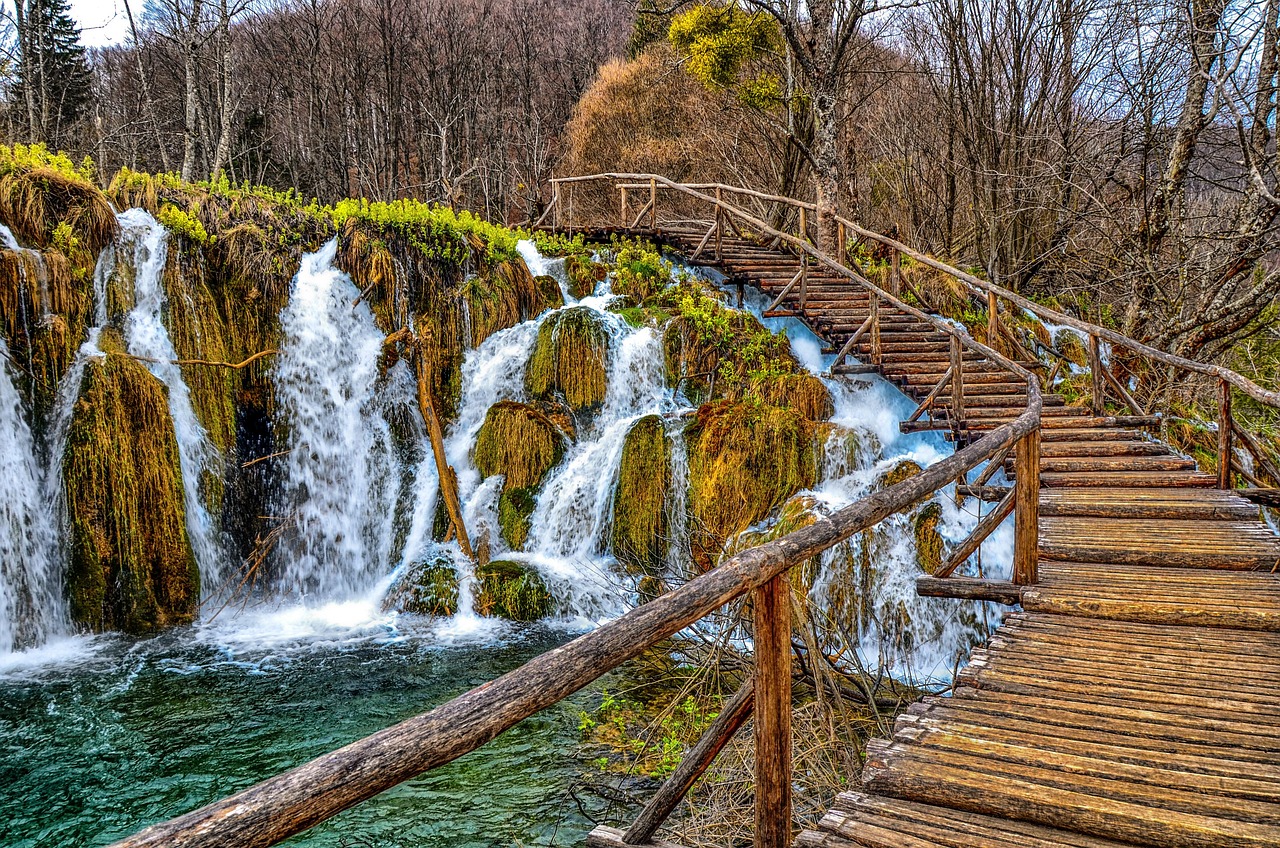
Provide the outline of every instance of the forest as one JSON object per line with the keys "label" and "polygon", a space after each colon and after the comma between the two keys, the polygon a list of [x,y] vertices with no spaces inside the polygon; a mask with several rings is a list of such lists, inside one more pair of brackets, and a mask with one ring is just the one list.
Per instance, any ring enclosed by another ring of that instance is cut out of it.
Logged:
{"label": "forest", "polygon": [[[1015,705],[988,746],[967,716],[937,768],[904,747],[933,708],[1003,684],[981,677],[1003,649],[1043,639],[1037,613],[1092,622],[1062,636],[1060,668],[1015,661],[1072,692],[1045,760],[1057,790],[1085,793],[1093,778],[1142,787],[1182,779],[1171,740],[1129,742],[1120,712],[1153,695],[1075,693],[1086,660],[1068,654],[1111,626],[1142,655],[1115,680],[1187,672],[1174,706],[1214,692],[1250,718],[1275,692],[1249,682],[1245,655],[1194,679],[1229,638],[1196,630],[1204,656],[1166,656],[1172,626],[1275,630],[1280,619],[1260,578],[1280,560],[1280,145],[1280,0],[121,0],[125,39],[87,47],[71,0],[12,0],[0,7],[0,743],[0,808],[16,845],[276,844],[331,846],[639,844],[720,845],[863,845],[830,821],[890,815],[853,787],[924,805],[936,778],[949,811],[1004,816],[963,794],[973,755],[1018,778],[1041,766]],[[1126,844],[1165,838],[1133,812],[1095,819],[1014,798],[1018,822]],[[1231,818],[1237,794],[1273,805],[1260,777],[1222,802],[1174,798],[1167,809]],[[1197,845],[1266,844],[1267,831],[1225,829]],[[1094,734],[1124,752],[1085,770]],[[1247,807],[1248,826],[1271,827],[1273,810]]]}

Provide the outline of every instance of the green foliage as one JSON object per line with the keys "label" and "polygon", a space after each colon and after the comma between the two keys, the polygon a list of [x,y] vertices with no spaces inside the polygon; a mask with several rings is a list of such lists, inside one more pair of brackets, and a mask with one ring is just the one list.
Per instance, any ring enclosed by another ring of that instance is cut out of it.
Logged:
{"label": "green foliage", "polygon": [[340,228],[351,219],[371,224],[377,228],[393,231],[403,237],[416,250],[425,256],[460,264],[470,261],[478,250],[486,263],[493,264],[518,258],[516,234],[507,228],[492,224],[465,211],[455,212],[447,207],[431,205],[408,199],[386,202],[372,202],[366,199],[346,199],[336,204],[332,211],[333,223]]}
{"label": "green foliage", "polygon": [[162,205],[156,220],[173,233],[186,239],[195,244],[203,246],[207,245],[213,240],[201,221],[172,204],[166,203]]}
{"label": "green foliage", "polygon": [[26,145],[18,143],[11,146],[0,144],[0,177],[13,173],[23,173],[34,170],[45,170],[54,172],[70,179],[76,179],[92,185],[94,179],[95,169],[92,159],[85,157],[78,166],[64,152],[52,152],[43,144]]}
{"label": "green foliage", "polygon": [[758,58],[776,52],[780,44],[780,36],[775,20],[766,12],[747,12],[735,3],[716,3],[706,2],[693,6],[673,19],[668,32],[669,41],[684,61],[685,70],[709,90],[720,91],[741,84],[738,95],[749,105],[765,108],[781,102],[781,85],[776,75],[766,72],[744,79],[749,65]]}
{"label": "green foliage", "polygon": [[612,289],[615,294],[632,297],[639,302],[644,302],[662,291],[674,282],[670,263],[662,259],[660,254],[650,243],[623,239],[613,250],[612,265],[613,282]]}
{"label": "green foliage", "polygon": [[543,230],[535,230],[531,231],[521,230],[516,233],[519,238],[532,240],[540,253],[544,256],[556,258],[574,255],[584,255],[589,256],[593,251],[586,243],[581,233],[570,236],[560,233],[555,233]]}
{"label": "green foliage", "polygon": [[606,755],[592,761],[598,769],[607,770],[616,766],[618,770],[653,777],[666,777],[676,770],[688,750],[704,733],[717,718],[722,705],[719,697],[701,700],[688,696],[656,708],[649,708],[637,701],[614,695],[606,689],[601,691],[601,704],[594,713],[581,711],[579,715],[579,731],[592,742],[605,746],[617,753],[616,760]]}

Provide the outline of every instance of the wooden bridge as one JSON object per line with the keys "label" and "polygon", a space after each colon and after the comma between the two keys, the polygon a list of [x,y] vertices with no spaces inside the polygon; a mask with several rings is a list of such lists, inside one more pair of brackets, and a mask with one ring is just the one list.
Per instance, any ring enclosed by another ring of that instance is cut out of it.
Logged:
{"label": "wooden bridge", "polygon": [[[565,232],[640,234],[774,297],[767,314],[797,316],[830,344],[836,374],[881,373],[919,403],[903,430],[943,429],[958,444],[954,455],[803,530],[742,553],[668,594],[447,704],[187,815],[142,831],[118,846],[272,845],[379,792],[464,754],[738,596],[754,594],[756,671],[630,829],[596,828],[592,845],[650,845],[659,826],[733,733],[753,714],[757,754],[756,846],[774,848],[792,843],[790,803],[790,627],[787,569],[947,486],[992,505],[969,539],[953,547],[941,568],[917,581],[920,593],[1020,605],[961,671],[954,692],[917,703],[898,719],[893,737],[869,744],[861,791],[843,793],[820,823],[794,840],[804,846],[887,848],[1110,848],[1114,846],[1280,846],[1280,558],[1280,541],[1260,519],[1258,504],[1280,502],[1257,478],[1280,481],[1280,471],[1232,414],[1233,393],[1278,408],[1280,397],[1228,370],[1176,357],[1050,310],[840,218],[837,256],[813,247],[812,205],[721,185],[678,184],[654,175],[608,174],[556,181],[553,203],[540,223]],[[1107,357],[1189,372],[1219,390],[1218,472],[1206,474],[1158,437],[1165,417],[1141,406]],[[1042,392],[1063,365],[1044,366],[1006,319],[1025,311],[1088,339],[1092,393],[1087,409]],[[931,311],[898,270],[903,256],[960,281],[987,310],[986,346]],[[1013,514],[1015,550],[1012,580],[960,574],[986,535]],[[844,252],[850,238],[876,245],[888,256],[888,283],[877,285]],[[993,348],[997,338],[1013,351],[1012,359]],[[1012,482],[993,485],[998,468]]]}

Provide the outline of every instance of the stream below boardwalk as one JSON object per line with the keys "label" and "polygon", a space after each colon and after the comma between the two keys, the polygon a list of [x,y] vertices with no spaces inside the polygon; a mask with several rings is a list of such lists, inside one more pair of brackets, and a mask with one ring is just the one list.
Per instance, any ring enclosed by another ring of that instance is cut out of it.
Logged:
{"label": "stream below boardwalk", "polygon": [[[9,654],[0,661],[0,844],[11,847],[104,845],[144,826],[203,805],[417,713],[495,677],[569,638],[565,631],[536,626],[452,636],[435,631],[433,625],[389,619],[378,624],[290,635],[295,624],[305,631],[312,625],[278,613],[229,628],[187,628],[141,642],[111,636],[50,645],[38,659]],[[580,771],[572,756],[578,739],[576,705],[572,699],[531,718],[476,752],[375,798],[286,843],[291,846],[406,848],[579,844],[589,826],[568,793]]]}

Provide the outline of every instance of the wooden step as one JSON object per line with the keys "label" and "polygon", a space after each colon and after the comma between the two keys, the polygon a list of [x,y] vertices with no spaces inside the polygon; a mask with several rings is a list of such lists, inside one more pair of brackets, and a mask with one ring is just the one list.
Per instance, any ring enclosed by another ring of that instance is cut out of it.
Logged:
{"label": "wooden step", "polygon": [[1045,472],[1094,472],[1117,471],[1166,471],[1189,470],[1196,468],[1195,460],[1171,455],[1159,456],[1144,455],[1140,456],[1042,456],[1041,469]]}
{"label": "wooden step", "polygon": [[1148,441],[1075,441],[1069,442],[1056,441],[1041,443],[1041,457],[1093,457],[1116,456],[1162,456],[1170,454],[1170,448],[1159,443]]}
{"label": "wooden step", "polygon": [[1181,519],[1131,519],[1045,516],[1039,521],[1039,553],[1042,558],[1080,562],[1235,570],[1271,569],[1280,563],[1280,539],[1258,521],[1205,521]]}
{"label": "wooden step", "polygon": [[1040,516],[1045,517],[1073,517],[1191,519],[1207,521],[1233,520],[1248,521],[1258,519],[1258,508],[1245,500],[1218,489],[1206,490],[1167,488],[1105,488],[1097,489],[1075,488],[1043,488],[1040,494]]}
{"label": "wooden step", "polygon": [[1191,471],[1173,472],[1112,471],[1108,472],[1044,472],[1040,476],[1042,486],[1053,487],[1095,487],[1120,488],[1131,487],[1212,488],[1217,486],[1217,476]]}

